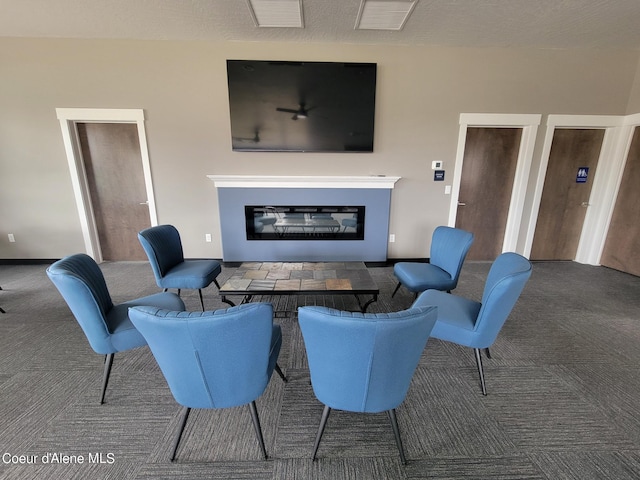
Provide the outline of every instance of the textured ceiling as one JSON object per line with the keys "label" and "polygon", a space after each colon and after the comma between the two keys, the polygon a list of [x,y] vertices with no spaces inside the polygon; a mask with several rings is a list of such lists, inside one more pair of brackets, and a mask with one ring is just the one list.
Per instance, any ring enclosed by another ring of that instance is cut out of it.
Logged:
{"label": "textured ceiling", "polygon": [[374,31],[353,29],[361,0],[303,0],[304,29],[260,28],[255,26],[245,0],[0,0],[0,37],[53,37],[131,39],[239,41],[259,41],[372,44],[518,47],[640,49],[640,0],[420,0],[403,31]]}

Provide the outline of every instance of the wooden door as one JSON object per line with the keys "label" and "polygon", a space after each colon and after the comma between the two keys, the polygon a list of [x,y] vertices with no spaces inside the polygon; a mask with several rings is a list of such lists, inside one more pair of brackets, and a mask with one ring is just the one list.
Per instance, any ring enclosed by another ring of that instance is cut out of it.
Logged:
{"label": "wooden door", "polygon": [[467,256],[468,260],[494,260],[502,251],[517,162],[522,134],[522,128],[486,128],[474,127],[467,130],[456,221],[456,227],[472,232],[474,236],[474,242]]}
{"label": "wooden door", "polygon": [[640,128],[636,127],[627,159],[613,214],[609,228],[601,260],[602,265],[635,275],[640,277],[640,138]]}
{"label": "wooden door", "polygon": [[129,123],[79,123],[77,126],[81,151],[86,172],[89,192],[103,260],[147,260],[146,256],[137,238],[137,232],[151,225],[145,185],[137,126]]}
{"label": "wooden door", "polygon": [[[576,255],[590,196],[593,181],[605,133],[605,129],[556,129],[553,137],[548,164],[530,258],[536,260],[574,260]],[[586,177],[580,176],[579,172],[586,173]]]}

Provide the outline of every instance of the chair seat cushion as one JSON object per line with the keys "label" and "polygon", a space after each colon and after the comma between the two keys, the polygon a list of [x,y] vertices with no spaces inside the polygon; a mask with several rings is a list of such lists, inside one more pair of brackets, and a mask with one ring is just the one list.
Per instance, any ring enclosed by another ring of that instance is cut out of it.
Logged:
{"label": "chair seat cushion", "polygon": [[206,288],[221,272],[221,266],[219,262],[215,260],[185,260],[184,262],[177,265],[167,272],[164,277],[160,280],[160,287],[165,288],[194,289],[199,289]]}
{"label": "chair seat cushion", "polygon": [[171,310],[182,311],[186,308],[183,302],[175,293],[166,292],[143,297],[129,301],[115,306],[110,310],[106,316],[107,327],[111,333],[110,340],[113,347],[113,352],[97,352],[100,353],[114,353],[146,345],[147,342],[130,321],[128,314],[129,307],[138,306],[151,306]]}
{"label": "chair seat cushion", "polygon": [[421,292],[430,289],[434,289],[446,291],[455,288],[455,280],[447,272],[436,266],[430,263],[410,262],[400,262],[394,265],[394,275],[398,278],[399,282],[412,292]]}
{"label": "chair seat cushion", "polygon": [[479,336],[475,328],[476,320],[482,304],[478,302],[437,290],[427,290],[421,294],[412,307],[433,305],[437,306],[438,311],[436,323],[431,333],[431,337],[460,344],[465,346],[477,348],[474,342]]}

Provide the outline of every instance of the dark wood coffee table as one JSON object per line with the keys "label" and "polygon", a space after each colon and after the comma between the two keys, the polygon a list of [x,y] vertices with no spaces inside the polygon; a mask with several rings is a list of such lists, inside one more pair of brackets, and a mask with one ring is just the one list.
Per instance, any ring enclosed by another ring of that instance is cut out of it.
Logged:
{"label": "dark wood coffee table", "polygon": [[[300,295],[304,294],[333,295],[354,295],[362,312],[366,312],[369,305],[377,300],[379,289],[370,274],[364,262],[245,262],[240,265],[235,272],[219,289],[222,301],[232,306],[236,305],[226,297],[230,295],[244,295],[242,303],[249,302],[254,295]],[[372,296],[366,302],[362,303],[360,295]]]}

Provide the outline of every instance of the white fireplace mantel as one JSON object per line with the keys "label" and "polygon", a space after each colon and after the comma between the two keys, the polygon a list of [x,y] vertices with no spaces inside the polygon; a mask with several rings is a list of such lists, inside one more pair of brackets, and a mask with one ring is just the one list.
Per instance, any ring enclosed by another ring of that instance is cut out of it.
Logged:
{"label": "white fireplace mantel", "polygon": [[375,188],[382,189],[393,189],[395,184],[401,177],[391,176],[281,176],[248,175],[207,175],[207,177],[213,181],[216,187],[221,188],[334,188],[367,189]]}

